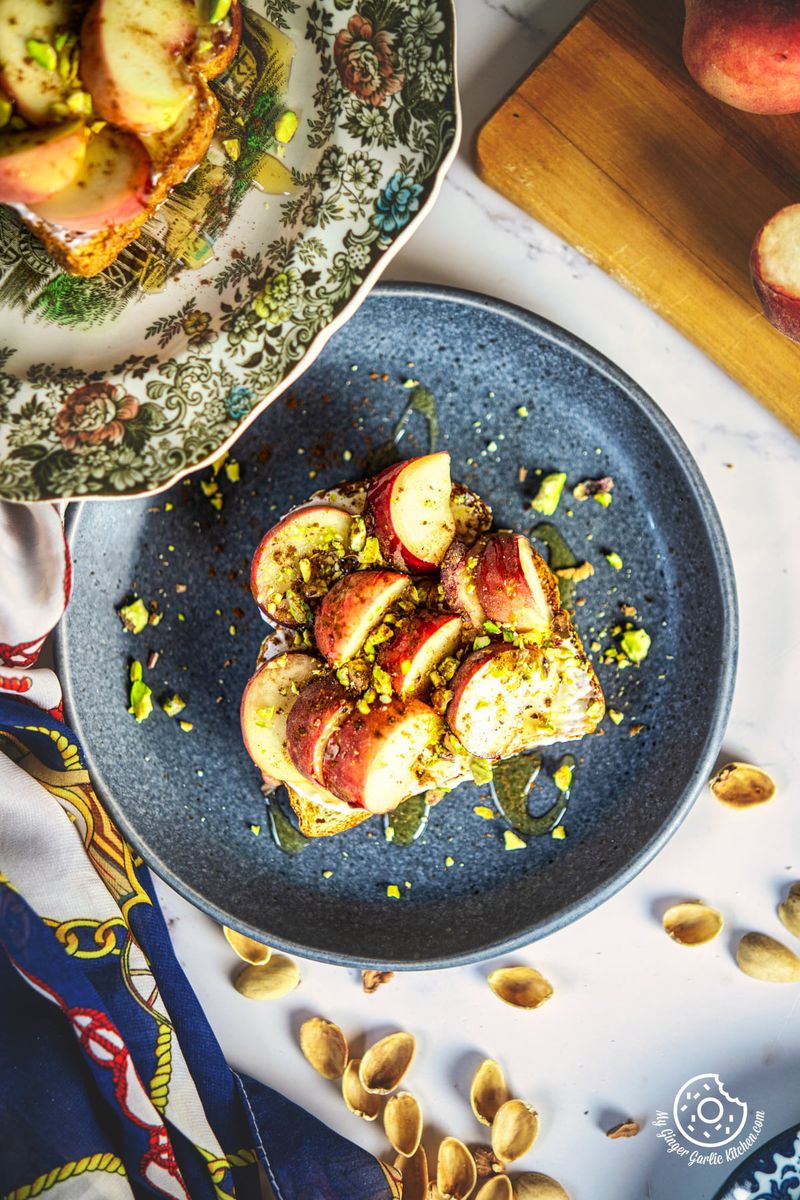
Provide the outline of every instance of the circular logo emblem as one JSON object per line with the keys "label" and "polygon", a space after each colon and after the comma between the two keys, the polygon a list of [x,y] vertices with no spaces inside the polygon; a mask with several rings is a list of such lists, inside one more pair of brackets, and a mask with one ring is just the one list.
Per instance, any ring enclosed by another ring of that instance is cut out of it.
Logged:
{"label": "circular logo emblem", "polygon": [[695,1076],[684,1083],[676,1094],[673,1109],[673,1115],[678,1129],[685,1139],[697,1146],[710,1147],[721,1147],[733,1141],[741,1132],[747,1118],[748,1108],[746,1103],[728,1094],[718,1074],[707,1073]]}

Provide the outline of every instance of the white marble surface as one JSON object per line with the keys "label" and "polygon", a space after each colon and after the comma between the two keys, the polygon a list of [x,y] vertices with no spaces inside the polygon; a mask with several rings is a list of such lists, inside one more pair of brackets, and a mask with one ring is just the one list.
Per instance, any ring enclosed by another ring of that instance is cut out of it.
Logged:
{"label": "white marble surface", "polygon": [[[800,1118],[797,1078],[800,1043],[797,987],[760,984],[741,976],[731,956],[737,933],[751,927],[782,936],[774,908],[786,883],[800,877],[796,687],[800,640],[794,609],[800,581],[795,520],[800,482],[800,451],[793,437],[668,325],[565,245],[480,183],[470,162],[473,130],[580,5],[579,0],[458,0],[460,76],[465,113],[464,144],[433,212],[392,266],[389,277],[449,283],[485,291],[534,309],[578,334],[620,364],[656,399],[684,437],[710,484],[730,540],[739,586],[742,631],[739,677],[724,753],[760,762],[777,777],[781,795],[762,809],[740,814],[723,808],[706,792],[664,852],[622,893],[579,922],[513,957],[540,967],[555,983],[555,998],[537,1013],[517,1013],[494,1000],[484,981],[489,965],[398,977],[374,996],[364,996],[354,971],[304,963],[302,988],[282,1002],[257,1005],[240,998],[229,983],[236,962],[214,924],[162,885],[160,890],[179,955],[232,1064],[273,1085],[375,1153],[385,1151],[381,1130],[347,1114],[334,1086],[316,1077],[299,1054],[294,1033],[304,1014],[318,1011],[339,1022],[360,1048],[360,1037],[398,1026],[414,1031],[421,1049],[409,1083],[424,1105],[432,1137],[447,1131],[473,1143],[483,1141],[464,1098],[475,1055],[491,1055],[505,1064],[516,1092],[534,1103],[541,1115],[541,1138],[520,1166],[552,1173],[577,1200],[709,1200],[730,1168],[690,1167],[669,1154],[647,1122],[671,1104],[678,1085],[697,1073],[715,1071],[754,1108],[766,1110],[765,1138]],[[665,898],[701,895],[723,910],[728,927],[717,943],[687,951],[667,941],[656,917]],[[644,1124],[633,1140],[607,1141],[602,1130],[628,1114]]]}

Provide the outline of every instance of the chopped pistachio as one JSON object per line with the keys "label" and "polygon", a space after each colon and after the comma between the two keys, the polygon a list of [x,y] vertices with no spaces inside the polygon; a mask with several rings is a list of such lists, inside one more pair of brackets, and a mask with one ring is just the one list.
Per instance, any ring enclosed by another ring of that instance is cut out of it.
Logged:
{"label": "chopped pistachio", "polygon": [[493,634],[500,634],[501,630],[499,626],[494,622],[490,620],[486,620],[483,622],[483,626],[486,632]]}
{"label": "chopped pistachio", "polygon": [[89,116],[92,112],[92,100],[89,93],[81,90],[77,90],[69,94],[65,102],[67,108],[70,113],[77,115],[84,115]]}
{"label": "chopped pistachio", "polygon": [[129,672],[129,677],[131,682],[134,682],[142,680],[143,675],[141,662],[137,660],[133,660],[130,665]]}
{"label": "chopped pistachio", "polygon": [[386,892],[387,898],[400,900],[400,891],[397,885],[391,884],[386,886]]}
{"label": "chopped pistachio", "polygon": [[218,511],[220,511],[223,505],[223,495],[217,494],[211,497],[209,503]]}
{"label": "chopped pistachio", "polygon": [[370,711],[370,707],[366,700],[362,696],[356,703],[356,707],[361,714],[367,715]]}
{"label": "chopped pistachio", "polygon": [[565,827],[562,825],[558,825],[551,830],[551,838],[558,840],[563,840],[567,837]]}
{"label": "chopped pistachio", "polygon": [[623,719],[623,714],[617,710],[613,709],[608,709],[608,715],[610,719],[615,725],[619,725]]}
{"label": "chopped pistachio", "polygon": [[255,836],[259,836],[261,831],[261,824],[251,824],[249,827],[251,833]]}
{"label": "chopped pistachio", "polygon": [[642,661],[647,657],[651,644],[651,638],[644,629],[632,629],[625,632],[620,638],[620,648],[630,661],[637,663]]}
{"label": "chopped pistachio", "polygon": [[225,463],[225,472],[229,482],[236,483],[240,481],[240,465],[238,461],[232,459]]}
{"label": "chopped pistachio", "polygon": [[153,708],[151,688],[139,678],[132,682],[130,690],[130,705],[129,712],[133,714],[138,724],[149,716]]}
{"label": "chopped pistachio", "polygon": [[493,776],[492,766],[487,760],[476,756],[470,756],[469,767],[474,783],[479,786],[490,782]]}
{"label": "chopped pistachio", "polygon": [[173,717],[177,715],[185,709],[186,703],[180,695],[173,693],[162,702],[162,708],[168,717]]}
{"label": "chopped pistachio", "polygon": [[544,515],[553,515],[557,508],[567,477],[565,473],[553,473],[543,477],[536,495],[531,502],[531,507],[536,511]]}
{"label": "chopped pistachio", "polygon": [[51,71],[56,71],[58,64],[58,57],[57,52],[54,46],[47,42],[34,39],[28,39],[26,43],[26,50],[33,61],[44,69]]}
{"label": "chopped pistachio", "polygon": [[377,691],[383,694],[390,694],[392,690],[392,684],[390,675],[377,664],[373,667],[372,676]]}
{"label": "chopped pistachio", "polygon": [[13,113],[13,107],[10,100],[0,94],[0,129],[7,125],[11,118]]}
{"label": "chopped pistachio", "polygon": [[324,869],[322,873],[323,878],[328,879],[333,876],[333,871],[329,869]]}
{"label": "chopped pistachio", "polygon": [[523,419],[529,417],[529,411],[525,405],[520,405],[516,411],[518,416]]}
{"label": "chopped pistachio", "polygon": [[149,613],[142,599],[138,597],[133,603],[121,607],[118,611],[118,615],[126,631],[135,634],[140,634],[148,623]]}
{"label": "chopped pistachio", "polygon": [[554,773],[553,780],[559,791],[566,792],[570,789],[573,777],[573,767],[568,763],[562,763]]}
{"label": "chopped pistachio", "polygon": [[211,24],[217,24],[224,20],[230,11],[232,0],[206,0],[208,7],[207,23]]}
{"label": "chopped pistachio", "polygon": [[605,508],[609,507],[612,503],[613,499],[613,495],[609,492],[598,492],[591,498],[596,502]]}
{"label": "chopped pistachio", "polygon": [[210,497],[219,491],[219,486],[215,479],[209,480],[200,480],[200,485],[203,492],[206,497]]}
{"label": "chopped pistachio", "polygon": [[178,724],[181,730],[185,732],[190,732],[193,728],[193,724],[187,720],[179,720]]}
{"label": "chopped pistachio", "polygon": [[277,141],[282,144],[288,144],[294,136],[297,130],[299,122],[297,115],[293,110],[286,110],[277,119],[275,125],[275,136]]}
{"label": "chopped pistachio", "polygon": [[304,582],[309,582],[311,578],[311,563],[309,559],[304,557],[299,560],[299,567],[301,576]]}
{"label": "chopped pistachio", "polygon": [[473,808],[473,812],[480,817],[487,820],[491,820],[494,819],[495,815],[494,811],[490,807],[478,805]]}
{"label": "chopped pistachio", "polygon": [[239,139],[237,138],[228,138],[222,140],[222,145],[228,157],[233,161],[238,161],[241,149]]}
{"label": "chopped pistachio", "polygon": [[491,640],[488,636],[478,636],[473,641],[473,649],[478,650],[484,648],[490,644]]}
{"label": "chopped pistachio", "polygon": [[448,855],[445,859],[445,867],[450,868],[455,865],[455,861],[453,857]]}
{"label": "chopped pistachio", "polygon": [[607,562],[616,570],[620,570],[624,564],[618,553],[614,552],[610,552],[605,555]]}
{"label": "chopped pistachio", "polygon": [[505,830],[504,835],[504,842],[505,850],[510,851],[518,850],[526,847],[527,843],[511,830]]}
{"label": "chopped pistachio", "polygon": [[360,560],[365,566],[380,561],[380,550],[377,537],[369,535],[366,539],[363,549],[359,555]]}

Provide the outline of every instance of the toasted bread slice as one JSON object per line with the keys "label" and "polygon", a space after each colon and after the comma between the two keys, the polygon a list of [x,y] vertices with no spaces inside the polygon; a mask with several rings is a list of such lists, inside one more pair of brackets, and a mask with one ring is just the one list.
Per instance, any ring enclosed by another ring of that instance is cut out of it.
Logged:
{"label": "toasted bread slice", "polygon": [[286,787],[290,802],[297,817],[300,830],[303,835],[310,838],[336,835],[356,826],[374,814],[362,809],[358,809],[343,803],[338,807],[318,804],[313,798],[302,795],[290,787]]}
{"label": "toasted bread slice", "polygon": [[239,0],[233,0],[227,19],[219,26],[201,28],[199,37],[197,50],[190,63],[191,68],[207,80],[216,78],[227,70],[237,53],[241,42],[242,30],[242,15]]}

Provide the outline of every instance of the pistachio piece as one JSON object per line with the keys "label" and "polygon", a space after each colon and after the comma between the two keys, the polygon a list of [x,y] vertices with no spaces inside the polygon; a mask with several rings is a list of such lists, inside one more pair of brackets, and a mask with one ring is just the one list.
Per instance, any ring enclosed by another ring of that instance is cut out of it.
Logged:
{"label": "pistachio piece", "polygon": [[364,1055],[359,1070],[359,1076],[362,1086],[369,1092],[383,1095],[388,1094],[396,1089],[407,1071],[414,1056],[416,1045],[413,1036],[405,1032],[397,1032],[383,1038],[368,1049]]}
{"label": "pistachio piece", "polygon": [[299,1040],[302,1052],[312,1067],[323,1077],[330,1080],[339,1079],[342,1075],[348,1062],[349,1054],[348,1043],[341,1029],[334,1023],[319,1017],[314,1017],[304,1022],[300,1030]]}
{"label": "pistachio piece", "polygon": [[363,991],[367,994],[373,994],[381,986],[391,981],[394,977],[394,972],[386,970],[370,969],[365,969],[361,971]]}
{"label": "pistachio piece", "polygon": [[227,941],[239,958],[252,965],[264,965],[269,961],[272,952],[270,947],[246,936],[224,925],[221,928]]}
{"label": "pistachio piece", "polygon": [[665,931],[673,940],[682,945],[693,946],[706,944],[719,934],[723,926],[723,918],[718,911],[698,901],[688,901],[670,906],[663,915],[662,922]]}
{"label": "pistachio piece", "polygon": [[514,1185],[514,1194],[515,1200],[570,1200],[568,1193],[557,1181],[541,1173],[534,1172],[524,1174],[518,1177]]}
{"label": "pistachio piece", "polygon": [[800,883],[796,883],[791,886],[784,902],[779,905],[778,910],[779,918],[788,931],[800,939]]}
{"label": "pistachio piece", "polygon": [[476,1165],[473,1156],[463,1142],[453,1137],[446,1137],[441,1143],[438,1149],[436,1187],[443,1200],[465,1200],[473,1190],[477,1181]]}
{"label": "pistachio piece", "polygon": [[35,39],[27,39],[26,44],[26,49],[29,56],[36,64],[48,71],[56,71],[58,64],[58,56],[55,47],[50,43]]}
{"label": "pistachio piece", "polygon": [[491,1125],[498,1110],[511,1097],[501,1067],[493,1060],[485,1059],[478,1067],[473,1078],[470,1093],[470,1102],[473,1113],[479,1122],[487,1126]]}
{"label": "pistachio piece", "polygon": [[474,1200],[513,1200],[513,1191],[510,1179],[507,1175],[496,1175],[483,1184],[476,1196]]}
{"label": "pistachio piece", "polygon": [[401,1174],[403,1187],[402,1194],[403,1200],[428,1200],[429,1194],[429,1179],[427,1158],[424,1148],[420,1145],[412,1156],[408,1157],[399,1155],[395,1162],[395,1167]]}
{"label": "pistachio piece", "polygon": [[375,1120],[380,1112],[382,1101],[378,1095],[366,1091],[361,1084],[359,1076],[360,1059],[351,1059],[346,1066],[342,1078],[342,1094],[345,1105],[351,1113],[369,1121]]}
{"label": "pistachio piece", "polygon": [[409,1158],[413,1156],[419,1147],[422,1135],[423,1121],[421,1108],[415,1097],[407,1092],[400,1092],[390,1098],[385,1107],[383,1118],[385,1131],[390,1144],[398,1155]]}
{"label": "pistachio piece", "polygon": [[716,798],[731,807],[739,809],[751,807],[768,801],[773,798],[777,790],[774,781],[766,772],[751,764],[743,762],[731,762],[723,767],[711,780],[709,785]]}
{"label": "pistachio piece", "polygon": [[800,982],[800,958],[786,946],[769,936],[754,931],[743,936],[736,950],[736,961],[742,971],[752,977],[762,981],[780,983]]}
{"label": "pistachio piece", "polygon": [[536,1140],[539,1130],[539,1122],[538,1115],[531,1105],[519,1099],[512,1099],[503,1104],[496,1114],[492,1127],[491,1143],[494,1153],[504,1163],[513,1162],[528,1152]]}
{"label": "pistachio piece", "polygon": [[283,955],[273,954],[264,965],[246,965],[234,981],[235,988],[241,995],[254,1000],[269,1000],[279,998],[294,990],[300,982],[300,973],[295,961]]}
{"label": "pistachio piece", "polygon": [[641,1131],[641,1125],[631,1118],[628,1118],[606,1131],[606,1137],[613,1140],[634,1137]]}
{"label": "pistachio piece", "polygon": [[553,995],[552,985],[538,970],[524,966],[498,968],[488,976],[488,983],[494,993],[507,1004],[526,1009],[536,1009]]}
{"label": "pistachio piece", "polygon": [[494,1153],[489,1147],[479,1146],[473,1150],[473,1155],[475,1159],[478,1177],[484,1177],[496,1173],[503,1173],[504,1169],[503,1165]]}

